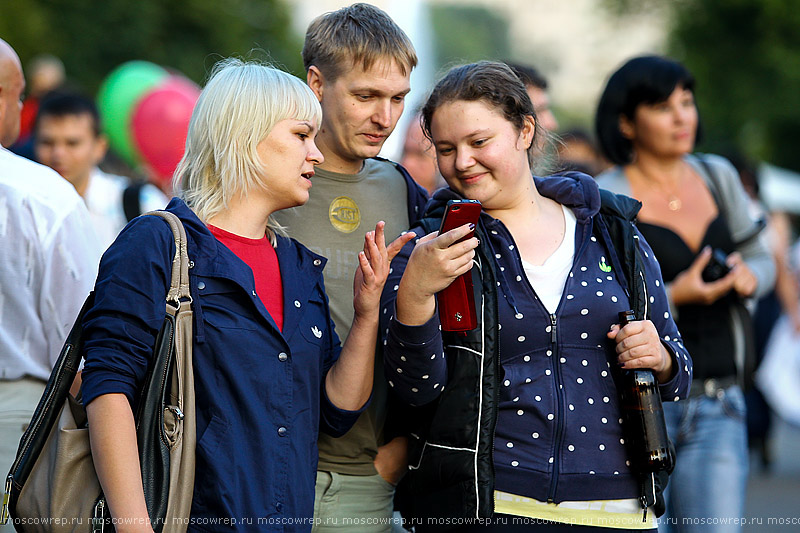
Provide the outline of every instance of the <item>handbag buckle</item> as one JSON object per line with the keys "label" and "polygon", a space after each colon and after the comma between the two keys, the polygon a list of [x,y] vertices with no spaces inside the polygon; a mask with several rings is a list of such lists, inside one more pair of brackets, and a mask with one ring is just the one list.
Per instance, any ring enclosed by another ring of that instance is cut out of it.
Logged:
{"label": "handbag buckle", "polygon": [[94,507],[94,515],[91,520],[92,524],[92,533],[99,532],[97,533],[102,533],[104,530],[105,521],[104,516],[104,511],[105,503],[104,498],[101,497],[96,503]]}
{"label": "handbag buckle", "polygon": [[11,491],[13,476],[9,475],[6,480],[2,503],[2,507],[0,509],[0,526],[4,525],[8,522],[9,518],[9,500]]}

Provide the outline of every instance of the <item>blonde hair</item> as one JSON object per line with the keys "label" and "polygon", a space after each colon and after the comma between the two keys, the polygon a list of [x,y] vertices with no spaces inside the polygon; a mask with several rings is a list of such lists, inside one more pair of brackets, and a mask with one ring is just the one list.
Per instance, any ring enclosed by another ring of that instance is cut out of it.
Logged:
{"label": "blonde hair", "polygon": [[[322,114],[318,100],[306,84],[296,77],[266,64],[229,58],[216,63],[194,109],[188,129],[185,152],[174,173],[174,188],[201,220],[206,221],[227,208],[232,197],[262,187],[263,167],[257,152],[257,146],[271,131],[278,122],[287,119],[308,120],[320,125]],[[267,229],[270,240],[275,244],[274,232],[281,232],[281,227],[270,218]]]}
{"label": "blonde hair", "polygon": [[317,67],[329,81],[333,82],[345,71],[360,63],[364,70],[368,70],[373,64],[383,59],[392,59],[397,63],[403,75],[409,75],[418,62],[414,48],[409,38],[385,12],[374,6],[362,3],[356,3],[333,12],[326,13],[316,18],[308,27],[302,52],[304,64],[307,71],[312,65]]}

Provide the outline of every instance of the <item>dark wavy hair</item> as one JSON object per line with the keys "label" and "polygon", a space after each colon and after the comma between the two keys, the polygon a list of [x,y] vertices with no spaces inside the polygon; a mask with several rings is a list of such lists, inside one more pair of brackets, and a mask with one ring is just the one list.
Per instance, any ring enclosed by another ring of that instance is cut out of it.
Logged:
{"label": "dark wavy hair", "polygon": [[[435,86],[421,110],[423,131],[426,137],[432,141],[431,130],[431,123],[434,112],[443,105],[455,101],[483,101],[500,110],[505,118],[520,132],[524,126],[526,116],[532,116],[536,120],[533,105],[522,81],[506,63],[490,61],[481,61],[475,63],[453,67],[445,75]],[[528,161],[532,165],[536,141],[541,134],[537,122],[533,141],[528,151]]]}
{"label": "dark wavy hair", "polygon": [[[619,121],[622,116],[633,120],[636,108],[642,104],[650,105],[666,101],[677,87],[681,87],[694,93],[695,80],[692,74],[679,62],[663,57],[654,55],[637,57],[629,60],[611,75],[600,98],[595,119],[595,130],[600,147],[604,155],[615,164],[622,165],[632,162],[634,156],[632,143],[621,134],[619,127]],[[696,143],[701,137],[701,128],[699,120],[696,135]]]}

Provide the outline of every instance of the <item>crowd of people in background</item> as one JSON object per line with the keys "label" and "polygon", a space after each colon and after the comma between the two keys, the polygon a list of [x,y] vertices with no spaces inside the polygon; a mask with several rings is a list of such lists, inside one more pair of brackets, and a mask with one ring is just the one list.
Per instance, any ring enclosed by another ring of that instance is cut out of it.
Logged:
{"label": "crowd of people in background", "polygon": [[[719,155],[694,153],[702,134],[692,74],[679,61],[659,56],[635,57],[610,74],[599,100],[592,130],[559,124],[545,76],[531,65],[487,60],[451,68],[431,88],[421,109],[405,109],[417,58],[413,43],[385,12],[369,4],[355,4],[317,17],[308,27],[302,48],[305,81],[266,64],[227,58],[214,67],[191,116],[185,150],[170,185],[130,168],[120,174],[94,99],[64,86],[68,74],[55,56],[40,56],[27,65],[27,83],[13,44],[0,40],[0,424],[0,470],[9,468],[77,311],[93,287],[96,303],[85,318],[86,348],[81,396],[88,410],[95,465],[113,517],[146,520],[132,411],[160,323],[172,256],[171,233],[161,220],[140,214],[163,208],[179,216],[189,236],[197,405],[197,470],[189,531],[207,531],[213,517],[270,518],[259,530],[332,532],[453,531],[690,531],[706,517],[743,517],[749,463],[748,438],[767,467],[770,409],[752,382],[779,314],[800,332],[799,267],[791,261],[792,218],[759,203],[757,178]],[[622,417],[618,373],[637,368],[651,369],[657,378],[676,464],[656,498],[667,510],[660,520],[633,469]],[[464,274],[473,280],[478,326],[465,334],[442,330],[436,295]],[[638,250],[647,314],[625,326],[618,314],[633,308],[626,259],[608,219],[609,208],[628,230],[624,247]],[[483,211],[476,223],[438,233],[448,201],[480,200]],[[380,156],[389,135],[405,137],[398,163]],[[394,131],[403,112],[415,114],[406,131]],[[740,531],[735,522],[714,531]]]}

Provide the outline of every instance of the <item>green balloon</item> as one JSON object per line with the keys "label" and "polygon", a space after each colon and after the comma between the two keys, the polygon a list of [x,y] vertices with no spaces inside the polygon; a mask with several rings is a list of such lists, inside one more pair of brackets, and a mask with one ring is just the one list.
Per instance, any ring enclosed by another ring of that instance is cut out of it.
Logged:
{"label": "green balloon", "polygon": [[131,166],[136,166],[140,161],[140,157],[136,149],[130,125],[131,119],[137,102],[152,88],[169,76],[168,72],[159,66],[146,61],[137,60],[124,63],[115,69],[106,77],[99,90],[97,97],[97,102],[104,126],[104,130],[108,136],[111,147]]}

